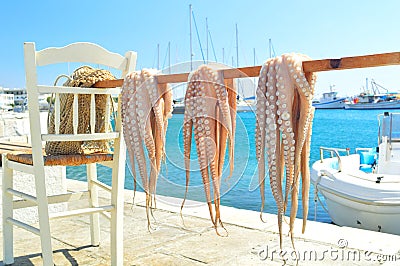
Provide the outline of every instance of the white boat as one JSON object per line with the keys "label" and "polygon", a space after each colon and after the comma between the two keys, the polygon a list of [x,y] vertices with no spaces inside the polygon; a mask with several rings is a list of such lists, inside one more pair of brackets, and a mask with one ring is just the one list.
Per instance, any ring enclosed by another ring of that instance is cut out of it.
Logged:
{"label": "white boat", "polygon": [[[378,149],[358,149],[355,154],[350,154],[349,149],[320,148],[321,158],[311,166],[311,181],[315,187],[316,193],[322,194],[325,199],[327,210],[333,222],[338,225],[359,228],[400,235],[400,117],[400,113],[391,113],[385,112],[384,115],[378,115],[379,127]],[[323,158],[327,150],[331,154],[330,158]],[[339,155],[344,151],[346,155]]]}
{"label": "white boat", "polygon": [[317,109],[343,109],[345,106],[346,97],[339,97],[338,99],[337,94],[339,92],[334,91],[330,91],[330,92],[323,93],[322,97],[319,99],[313,100],[312,105]]}
{"label": "white boat", "polygon": [[239,99],[237,102],[236,111],[239,112],[255,112],[256,108],[255,104],[255,100],[253,99]]}

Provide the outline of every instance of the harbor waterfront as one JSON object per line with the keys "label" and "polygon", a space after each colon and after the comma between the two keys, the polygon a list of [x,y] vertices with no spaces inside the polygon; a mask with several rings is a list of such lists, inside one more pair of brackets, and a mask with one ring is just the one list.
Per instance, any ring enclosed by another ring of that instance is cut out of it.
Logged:
{"label": "harbor waterfront", "polygon": [[[209,215],[205,204],[183,210],[184,227],[179,214],[180,207],[172,204],[176,199],[162,196],[158,197],[157,210],[153,213],[156,220],[155,229],[150,233],[147,228],[145,209],[145,195],[141,191],[136,194],[136,206],[132,205],[133,191],[124,190],[124,265],[287,265],[377,265],[399,265],[400,259],[399,246],[400,236],[346,227],[339,227],[331,224],[309,221],[305,234],[301,233],[301,220],[297,219],[295,223],[296,251],[292,248],[289,237],[284,237],[285,242],[282,252],[279,248],[279,240],[276,215],[265,214],[265,223],[260,221],[258,212],[222,206],[221,210],[225,218],[225,226],[229,233],[229,237],[217,237],[209,221]],[[106,236],[109,220],[100,215],[102,242],[99,247],[90,245],[89,230],[89,217],[83,215],[76,219],[51,220],[53,236],[52,241],[54,245],[54,261],[56,265],[110,265],[111,259],[108,252],[110,241]],[[15,265],[42,265],[41,252],[37,236],[15,227]],[[86,182],[67,179],[68,188],[74,191],[80,191],[87,186]],[[100,191],[100,202],[105,201],[106,194]],[[288,226],[284,224],[284,231],[288,232]],[[195,202],[188,202],[188,205],[195,205]],[[3,250],[0,243],[0,256]],[[74,202],[70,207],[74,209]]]}
{"label": "harbor waterfront", "polygon": [[[338,109],[336,110],[316,110],[313,126],[310,165],[319,159],[319,147],[324,146],[340,148],[350,148],[353,152],[356,147],[376,147],[378,134],[376,126],[377,122],[376,115],[382,113],[386,110],[350,110]],[[238,113],[237,122],[237,129],[235,139],[235,171],[229,180],[224,181],[229,175],[229,168],[225,164],[222,182],[221,195],[221,204],[227,206],[248,210],[259,211],[261,205],[258,184],[257,161],[255,155],[254,133],[255,129],[255,116],[253,112]],[[157,185],[157,194],[177,198],[183,198],[185,190],[185,173],[183,151],[182,128],[183,114],[174,114],[169,121],[166,149],[166,162],[163,166]],[[196,158],[195,151],[192,151],[191,176],[188,195],[188,199],[205,202],[204,192]],[[330,223],[331,219],[321,205],[325,205],[323,197],[315,204],[314,199],[315,189],[311,185],[308,221],[315,219],[320,222]],[[79,180],[85,180],[83,167],[67,167],[67,178]],[[269,186],[266,186],[266,203],[265,212],[276,214],[276,207]],[[133,190],[133,177],[129,166],[126,172],[125,188]],[[99,174],[99,179],[105,180],[110,177],[105,167]],[[302,218],[302,207],[300,203],[297,218]],[[170,203],[180,205],[182,201],[178,200]],[[139,179],[138,190],[143,192]],[[186,204],[184,208],[189,208],[191,204]],[[221,218],[224,222],[224,212]],[[358,138],[360,133],[363,138]],[[267,175],[267,184],[269,178]]]}

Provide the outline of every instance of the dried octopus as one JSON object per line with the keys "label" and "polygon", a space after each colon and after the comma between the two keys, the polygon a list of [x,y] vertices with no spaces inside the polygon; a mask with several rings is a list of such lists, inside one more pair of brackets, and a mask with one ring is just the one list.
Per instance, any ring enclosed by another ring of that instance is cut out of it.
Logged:
{"label": "dried octopus", "polygon": [[[203,65],[189,75],[189,82],[185,97],[185,108],[183,133],[184,139],[184,150],[186,174],[186,186],[185,199],[187,194],[190,177],[190,157],[192,141],[192,127],[193,129],[198,159],[211,220],[218,235],[220,235],[217,228],[219,224],[224,229],[220,216],[220,189],[221,179],[226,151],[227,141],[228,140],[230,175],[231,177],[233,170],[234,145],[234,140],[236,112],[236,93],[234,89],[225,86],[223,75],[207,66]],[[215,217],[213,212],[211,195],[210,180],[210,176],[213,187],[213,191],[215,211]],[[185,200],[183,200],[181,210],[182,210]]]}
{"label": "dried octopus", "polygon": [[[142,179],[143,187],[146,194],[146,212],[149,231],[150,229],[150,211],[155,205],[155,201],[157,178],[160,171],[161,163],[162,159],[165,159],[165,139],[168,121],[172,114],[172,91],[165,85],[159,85],[155,77],[156,70],[149,70],[145,69],[140,72],[132,72],[125,77],[122,89],[122,112],[121,112],[124,129],[124,136],[127,147],[134,180],[134,189],[136,192],[136,179],[135,160],[139,169],[139,173]],[[144,145],[146,147],[150,164],[150,174],[148,175]]]}
{"label": "dried octopus", "polygon": [[[309,175],[309,159],[312,122],[314,113],[312,101],[316,76],[312,73],[303,73],[302,68],[302,61],[310,60],[307,56],[291,53],[267,60],[261,68],[257,92],[256,152],[258,163],[261,200],[261,220],[264,206],[265,175],[265,160],[268,160],[268,172],[272,193],[277,205],[278,213],[278,222],[280,238],[280,245],[282,249],[282,222],[288,203],[289,194],[291,194],[291,202],[289,230],[293,247],[294,223],[298,208],[299,181],[301,175],[302,183],[303,225],[302,232],[304,233],[308,211],[309,188],[310,184]],[[283,180],[286,175],[286,181],[284,188],[285,193],[283,196]]]}

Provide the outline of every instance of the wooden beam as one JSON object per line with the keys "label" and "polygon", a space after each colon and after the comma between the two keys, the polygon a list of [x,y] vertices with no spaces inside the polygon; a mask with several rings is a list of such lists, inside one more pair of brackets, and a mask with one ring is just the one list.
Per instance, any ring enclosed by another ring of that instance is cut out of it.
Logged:
{"label": "wooden beam", "polygon": [[393,65],[400,65],[400,52],[394,52],[392,53],[387,53],[370,55],[350,57],[345,57],[338,59],[327,59],[319,60],[303,61],[303,68],[305,72],[315,72],[335,70],[339,70],[360,68],[375,67]]}
{"label": "wooden beam", "polygon": [[[360,68],[375,67],[393,65],[400,65],[400,52],[395,52],[391,53],[388,53],[338,58],[340,59],[328,59],[304,61],[303,66],[304,72],[317,72],[335,70],[339,70]],[[226,79],[252,77],[258,77],[261,67],[262,66],[254,66],[250,67],[246,67],[225,69],[222,70],[225,78]],[[188,78],[189,73],[179,73],[177,74],[161,74],[157,76],[158,82],[159,84],[174,83],[186,82]],[[113,80],[101,81],[94,84],[94,87],[105,88],[117,87],[122,86],[123,80],[119,79],[120,80]]]}
{"label": "wooden beam", "polygon": [[93,87],[100,88],[110,88],[121,87],[123,84],[123,79],[119,79],[115,80],[105,80],[97,82],[93,85]]}

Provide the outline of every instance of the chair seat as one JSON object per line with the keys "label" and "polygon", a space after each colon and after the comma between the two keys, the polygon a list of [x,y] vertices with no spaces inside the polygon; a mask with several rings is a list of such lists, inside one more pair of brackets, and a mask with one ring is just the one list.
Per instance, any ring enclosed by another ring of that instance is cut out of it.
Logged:
{"label": "chair seat", "polygon": [[[113,161],[113,153],[96,152],[96,153],[73,154],[61,155],[44,155],[44,166],[76,166],[80,165],[106,161]],[[8,160],[29,165],[33,165],[32,153],[24,151],[14,151],[6,154]]]}

